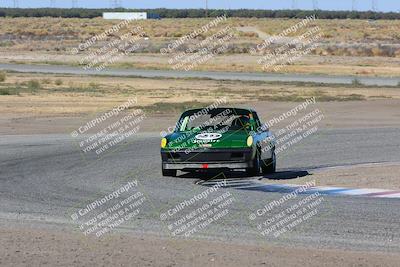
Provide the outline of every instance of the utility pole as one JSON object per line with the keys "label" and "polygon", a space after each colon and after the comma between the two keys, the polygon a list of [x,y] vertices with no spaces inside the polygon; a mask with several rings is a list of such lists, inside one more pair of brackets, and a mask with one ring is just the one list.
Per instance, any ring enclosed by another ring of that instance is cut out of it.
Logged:
{"label": "utility pole", "polygon": [[13,3],[14,8],[18,8],[19,5],[18,0],[14,0]]}
{"label": "utility pole", "polygon": [[110,3],[111,8],[121,8],[122,6],[122,0],[111,0]]}
{"label": "utility pole", "polygon": [[318,10],[319,9],[318,0],[313,0],[313,8],[314,10]]}
{"label": "utility pole", "polygon": [[56,0],[50,0],[50,7],[53,8],[54,8],[56,4]]}
{"label": "utility pole", "polygon": [[357,1],[356,0],[352,0],[352,11],[356,11],[357,9]]}
{"label": "utility pole", "polygon": [[377,12],[378,10],[377,4],[376,0],[372,0],[372,4],[371,2],[372,6],[372,11]]}
{"label": "utility pole", "polygon": [[205,16],[207,19],[208,15],[208,0],[205,0]]}
{"label": "utility pole", "polygon": [[78,0],[72,0],[72,8],[77,8],[78,4]]}
{"label": "utility pole", "polygon": [[297,0],[292,0],[292,7],[293,11],[295,9],[297,9]]}

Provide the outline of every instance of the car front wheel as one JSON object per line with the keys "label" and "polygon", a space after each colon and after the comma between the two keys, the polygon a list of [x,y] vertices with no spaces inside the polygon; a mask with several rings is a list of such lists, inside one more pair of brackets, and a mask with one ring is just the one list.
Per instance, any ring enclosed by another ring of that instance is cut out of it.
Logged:
{"label": "car front wheel", "polygon": [[253,167],[251,168],[247,168],[246,171],[248,176],[256,176],[260,174],[260,161],[261,161],[259,152],[257,151],[255,158],[253,160]]}
{"label": "car front wheel", "polygon": [[262,166],[261,166],[263,175],[264,174],[268,174],[275,173],[276,171],[276,156],[275,152],[272,153],[272,157],[271,159],[263,160]]}

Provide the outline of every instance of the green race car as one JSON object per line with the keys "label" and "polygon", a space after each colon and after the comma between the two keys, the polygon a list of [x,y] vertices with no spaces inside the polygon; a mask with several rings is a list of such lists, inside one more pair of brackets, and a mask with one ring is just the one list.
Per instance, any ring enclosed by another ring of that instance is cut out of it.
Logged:
{"label": "green race car", "polygon": [[181,116],[173,132],[162,138],[161,143],[162,172],[163,176],[176,176],[178,170],[191,172],[192,171],[211,169],[229,170],[246,169],[248,176],[257,176],[262,170],[262,173],[274,173],[276,168],[275,143],[272,134],[266,126],[262,125],[256,112],[250,109],[234,108],[205,108],[185,111]]}

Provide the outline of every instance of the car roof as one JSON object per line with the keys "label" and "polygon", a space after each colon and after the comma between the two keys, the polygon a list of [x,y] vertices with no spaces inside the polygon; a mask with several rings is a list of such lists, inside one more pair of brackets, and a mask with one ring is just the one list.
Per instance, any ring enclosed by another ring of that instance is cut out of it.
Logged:
{"label": "car roof", "polygon": [[213,108],[203,107],[205,108],[200,108],[187,110],[181,115],[183,115],[195,113],[204,110],[208,110],[206,109],[212,110],[217,112],[222,111],[227,109],[231,109],[235,111],[235,113],[246,113],[250,112],[252,113],[256,113],[256,111],[252,109],[248,108],[243,108],[227,107],[223,107]]}

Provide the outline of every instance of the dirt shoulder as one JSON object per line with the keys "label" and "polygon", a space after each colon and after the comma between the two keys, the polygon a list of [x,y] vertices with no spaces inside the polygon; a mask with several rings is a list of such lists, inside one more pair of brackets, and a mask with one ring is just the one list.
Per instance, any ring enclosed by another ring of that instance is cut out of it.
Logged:
{"label": "dirt shoulder", "polygon": [[341,166],[307,171],[308,175],[303,172],[292,173],[290,178],[288,178],[289,174],[284,172],[267,176],[265,180],[268,184],[295,184],[300,185],[315,181],[317,186],[326,186],[350,188],[371,188],[400,190],[400,181],[397,174],[400,172],[400,162],[396,163],[363,164],[348,166]]}
{"label": "dirt shoulder", "polygon": [[177,239],[163,239],[151,236],[138,236],[128,233],[115,233],[103,238],[86,237],[79,233],[66,229],[62,231],[46,230],[14,226],[10,228],[2,227],[0,231],[0,266],[107,266],[111,265],[116,266],[336,266],[340,265],[349,266],[396,266],[400,260],[400,254],[335,250],[280,247],[269,245],[260,246],[208,241],[201,241]]}
{"label": "dirt shoulder", "polygon": [[138,98],[135,107],[144,109],[148,119],[144,122],[141,131],[156,132],[175,124],[180,113],[189,108],[204,107],[212,104],[219,100],[226,99],[224,106],[253,107],[264,121],[287,112],[309,98],[315,98],[316,102],[315,107],[321,109],[326,117],[321,128],[343,128],[398,127],[400,114],[400,92],[397,87],[372,87],[361,85],[327,85],[311,83],[279,83],[236,81],[199,80],[195,79],[171,79],[116,77],[97,77],[70,75],[32,74],[26,73],[7,73],[4,81],[0,83],[0,134],[25,134],[68,133],[70,129],[75,128],[103,113],[109,111],[133,98]]}
{"label": "dirt shoulder", "polygon": [[[304,56],[293,64],[289,65],[278,71],[270,70],[266,73],[309,74],[342,75],[362,76],[377,77],[398,77],[400,74],[400,58],[382,57],[328,56]],[[65,65],[70,66],[78,66],[80,59],[85,55],[73,55],[60,53],[19,51],[0,51],[0,62],[4,63]],[[193,69],[199,71],[217,71],[240,72],[257,72],[261,73],[265,72],[260,64],[256,64],[260,57],[247,54],[225,54],[215,56],[210,60]],[[167,70],[172,70],[173,66],[168,63],[171,57],[169,55],[153,54],[138,54],[127,56],[116,63],[109,65],[110,68],[158,69]]]}
{"label": "dirt shoulder", "polygon": [[[63,103],[59,100],[47,99],[47,102],[40,103],[40,98],[36,104],[34,98],[31,98],[32,102],[27,102],[22,99],[18,103],[16,100],[13,104],[4,102],[4,108],[9,112],[3,112],[0,116],[0,135],[7,135],[52,134],[68,134],[73,130],[91,120],[96,118],[97,114],[101,114],[111,109],[113,105],[103,99],[99,102],[89,102],[87,106],[82,102],[72,100]],[[371,128],[400,127],[400,109],[398,108],[400,104],[400,100],[396,99],[390,99],[386,100],[361,101],[339,102],[325,102],[317,103],[314,108],[320,109],[326,118],[319,124],[319,129],[328,128],[362,128],[366,129]],[[282,114],[300,104],[295,102],[278,102],[261,101],[242,104],[238,103],[233,106],[253,107],[257,111],[263,121]],[[159,132],[175,125],[179,115],[178,111],[172,112],[168,111],[163,114],[150,113],[141,125],[140,132]],[[68,107],[62,108],[59,106],[64,105],[79,109],[80,102],[83,108],[94,109],[90,112],[86,112],[79,114],[68,114],[45,112],[29,112],[23,109],[39,109],[41,105],[46,109],[51,109],[53,105],[55,109],[68,109]],[[12,109],[22,110],[21,112],[11,113]],[[289,121],[282,126],[285,126],[291,122]],[[115,107],[118,102],[113,102]],[[100,110],[97,105],[102,106]],[[273,131],[278,130],[274,127]],[[0,105],[2,100],[0,97]],[[121,97],[120,102],[123,102]]]}

